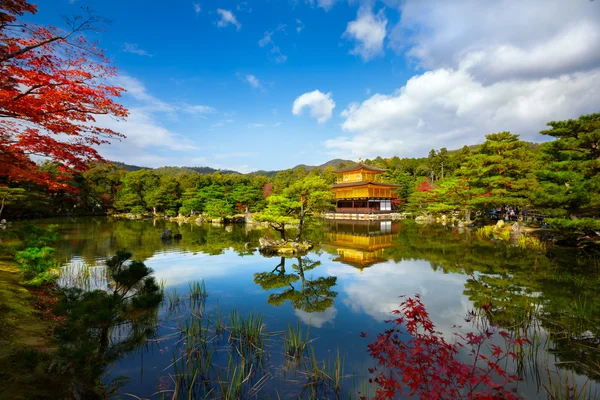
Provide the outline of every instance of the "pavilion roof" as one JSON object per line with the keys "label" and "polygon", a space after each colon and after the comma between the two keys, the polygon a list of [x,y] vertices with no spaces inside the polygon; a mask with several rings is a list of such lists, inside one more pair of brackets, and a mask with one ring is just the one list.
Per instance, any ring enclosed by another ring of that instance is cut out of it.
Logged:
{"label": "pavilion roof", "polygon": [[351,182],[336,184],[333,185],[332,188],[342,188],[349,187],[362,186],[369,185],[385,187],[401,187],[402,185],[386,183],[367,181],[361,181],[357,182]]}
{"label": "pavilion roof", "polygon": [[333,171],[335,173],[342,173],[349,172],[361,169],[363,169],[374,172],[384,172],[388,170],[380,168],[379,168],[362,163],[356,163],[356,164]]}

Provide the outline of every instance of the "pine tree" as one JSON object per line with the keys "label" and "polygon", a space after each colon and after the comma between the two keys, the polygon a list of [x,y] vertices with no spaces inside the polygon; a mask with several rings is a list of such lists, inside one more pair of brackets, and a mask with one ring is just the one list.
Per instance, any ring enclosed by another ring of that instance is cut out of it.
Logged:
{"label": "pine tree", "polygon": [[578,120],[554,121],[548,123],[551,129],[541,131],[543,135],[551,136],[557,139],[541,146],[541,159],[543,167],[538,173],[540,188],[536,195],[536,205],[548,214],[558,217],[550,221],[553,226],[571,229],[596,230],[600,229],[600,222],[590,217],[597,217],[600,206],[600,113],[579,116]]}

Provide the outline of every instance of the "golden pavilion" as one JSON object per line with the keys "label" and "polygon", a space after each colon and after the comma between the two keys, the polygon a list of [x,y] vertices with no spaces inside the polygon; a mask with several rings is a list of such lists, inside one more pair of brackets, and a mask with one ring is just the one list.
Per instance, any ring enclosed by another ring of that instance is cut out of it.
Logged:
{"label": "golden pavilion", "polygon": [[386,262],[387,259],[384,254],[384,249],[392,246],[394,237],[398,234],[398,224],[392,225],[392,221],[346,220],[327,220],[326,230],[328,238],[327,244],[335,247],[338,257],[333,260],[339,262],[355,267],[361,271],[366,268],[378,263]]}
{"label": "golden pavilion", "polygon": [[401,185],[390,184],[381,182],[381,174],[387,170],[364,164],[359,161],[359,163],[334,171],[337,175],[337,183],[331,188],[335,191],[336,203],[336,212],[341,213],[391,213],[392,209],[392,200],[398,197],[393,193],[393,189]]}

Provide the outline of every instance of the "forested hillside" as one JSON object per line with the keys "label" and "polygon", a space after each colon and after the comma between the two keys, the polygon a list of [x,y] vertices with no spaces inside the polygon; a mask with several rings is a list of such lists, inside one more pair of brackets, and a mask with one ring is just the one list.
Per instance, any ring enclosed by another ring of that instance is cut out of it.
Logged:
{"label": "forested hillside", "polygon": [[[540,132],[552,140],[542,144],[520,141],[519,135],[505,132],[486,135],[480,145],[450,151],[446,148],[432,149],[426,158],[384,158],[366,159],[364,163],[387,169],[383,176],[384,181],[401,185],[397,192],[396,210],[407,211],[416,214],[433,214],[459,212],[467,221],[472,214],[507,206],[520,211],[533,210],[555,218],[552,222],[557,226],[575,229],[596,229],[600,198],[598,194],[600,186],[600,114],[590,114],[571,121],[548,122],[549,129]],[[320,177],[329,185],[335,182],[334,170],[349,165],[351,161],[337,159],[316,167],[300,166],[267,174],[256,173],[241,174],[230,171],[216,171],[206,168],[164,167],[153,170],[140,168],[118,163],[97,163],[89,165],[87,170],[66,177],[59,164],[48,162],[40,165],[40,171],[70,182],[66,188],[55,190],[30,182],[18,183],[7,181],[0,187],[4,208],[2,215],[9,218],[117,212],[152,213],[170,216],[200,214],[220,217],[248,211],[261,211],[266,205],[265,198],[271,194],[279,195],[296,182],[312,177]]]}

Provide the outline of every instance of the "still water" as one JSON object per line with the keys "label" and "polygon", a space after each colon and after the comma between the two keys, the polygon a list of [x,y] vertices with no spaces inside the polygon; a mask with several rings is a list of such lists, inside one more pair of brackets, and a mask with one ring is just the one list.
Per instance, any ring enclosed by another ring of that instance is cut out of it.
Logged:
{"label": "still water", "polygon": [[[255,250],[260,236],[278,237],[272,232],[243,225],[180,224],[148,220],[137,221],[102,218],[78,218],[46,221],[42,224],[58,224],[61,237],[58,247],[63,265],[99,265],[118,249],[126,249],[154,270],[155,277],[164,284],[166,293],[184,298],[190,290],[190,282],[204,282],[208,296],[203,304],[205,315],[222,315],[225,325],[232,309],[243,315],[263,315],[268,337],[261,373],[253,373],[252,390],[243,396],[262,398],[311,398],[304,388],[308,376],[302,367],[290,365],[282,351],[282,332],[299,322],[305,333],[308,325],[316,357],[323,360],[340,358],[343,362],[343,387],[339,398],[356,398],[355,393],[367,391],[368,368],[374,364],[365,350],[370,338],[361,338],[361,332],[368,332],[372,337],[385,329],[392,310],[398,308],[399,296],[420,294],[437,329],[450,339],[455,325],[465,325],[464,318],[470,310],[492,304],[486,318],[508,331],[525,330],[533,339],[533,344],[520,361],[507,367],[516,369],[526,380],[517,387],[525,398],[546,398],[546,368],[550,369],[559,383],[566,375],[593,396],[600,386],[600,346],[600,269],[598,259],[592,254],[554,247],[542,252],[514,248],[502,242],[478,238],[474,231],[438,226],[420,226],[410,221],[314,221],[307,230],[307,238],[315,243],[315,249],[303,258],[264,257]],[[171,307],[166,300],[159,312],[159,331],[143,345],[106,367],[105,383],[123,375],[130,379],[120,391],[142,397],[158,398],[158,390],[174,390],[174,376],[187,373],[183,364],[185,340],[179,333],[186,319],[198,312],[192,305]],[[215,343],[211,362],[223,371],[228,370],[227,343]],[[182,240],[162,242],[159,234],[165,227],[182,234]],[[314,398],[332,398],[333,394],[323,391]]]}

